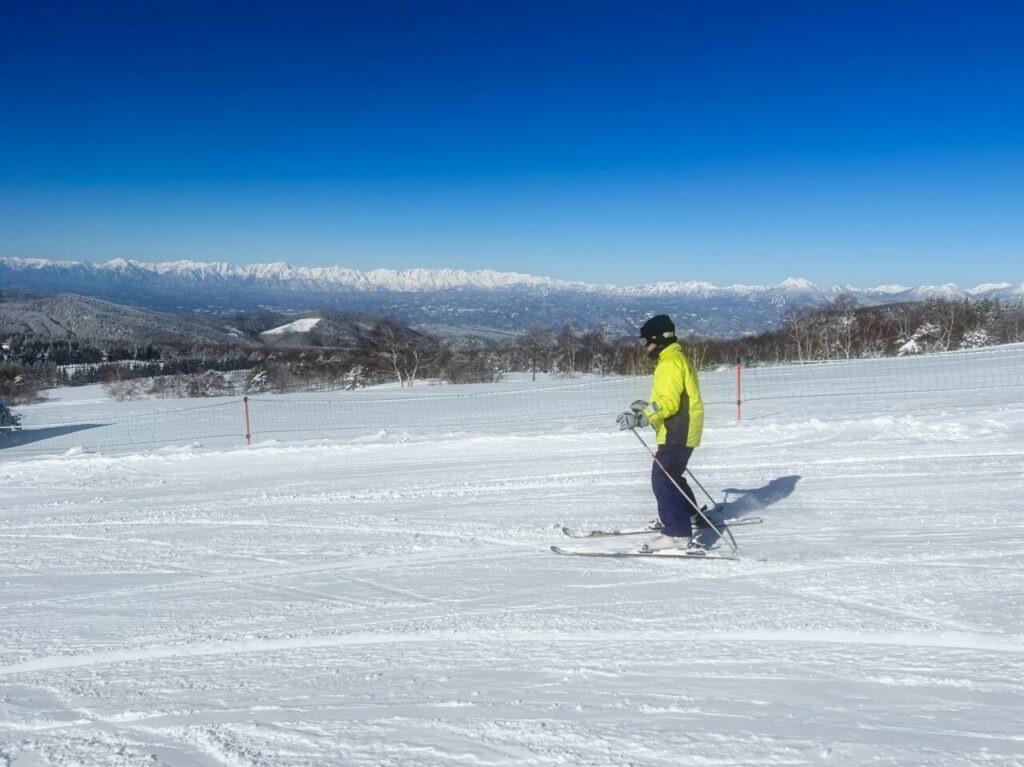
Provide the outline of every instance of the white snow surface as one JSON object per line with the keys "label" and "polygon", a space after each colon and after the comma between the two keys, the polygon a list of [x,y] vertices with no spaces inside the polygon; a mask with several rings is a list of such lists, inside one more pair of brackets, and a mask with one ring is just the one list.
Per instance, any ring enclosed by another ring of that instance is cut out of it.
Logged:
{"label": "white snow surface", "polygon": [[[557,408],[534,408],[532,430],[432,431],[341,441],[299,434],[245,448],[172,443],[143,451],[0,456],[0,765],[573,765],[666,767],[680,765],[1024,765],[1024,406],[1019,385],[980,390],[773,400],[740,423],[729,406],[709,407],[707,430],[690,468],[733,519],[759,514],[765,522],[733,529],[743,557],[739,562],[563,558],[548,551],[552,543],[576,549],[631,548],[638,540],[570,541],[557,527],[636,527],[654,517],[649,458],[635,438],[608,424],[562,422]],[[106,402],[92,386],[80,394],[88,416],[110,420],[145,403]],[[53,403],[25,409],[28,421],[73,407],[76,390],[64,389]],[[423,395],[422,409],[444,400]]]}
{"label": "white snow surface", "polygon": [[283,335],[295,333],[303,333],[308,332],[320,322],[321,318],[305,318],[261,332],[261,335]]}

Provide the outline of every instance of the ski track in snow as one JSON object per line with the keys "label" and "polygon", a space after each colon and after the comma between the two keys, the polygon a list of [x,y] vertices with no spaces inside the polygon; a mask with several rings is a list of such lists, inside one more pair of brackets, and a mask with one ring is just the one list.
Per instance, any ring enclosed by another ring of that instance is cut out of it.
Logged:
{"label": "ski track in snow", "polygon": [[648,458],[629,436],[607,431],[508,436],[468,435],[383,444],[280,443],[240,449],[0,459],[0,767],[48,765],[495,765],[938,765],[1024,765],[1024,449],[1024,411],[1018,387],[965,394],[773,402],[769,414],[736,425],[727,409],[709,410],[709,429],[691,468],[733,516],[762,515],[765,523],[733,530],[744,557],[740,562],[593,560],[550,555],[547,546],[630,548],[636,540],[570,540],[557,529],[638,525],[653,517]]}

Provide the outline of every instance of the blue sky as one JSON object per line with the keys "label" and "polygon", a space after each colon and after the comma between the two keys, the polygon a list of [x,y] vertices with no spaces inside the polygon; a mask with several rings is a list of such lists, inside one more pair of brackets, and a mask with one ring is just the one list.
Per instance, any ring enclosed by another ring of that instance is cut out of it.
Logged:
{"label": "blue sky", "polygon": [[0,32],[0,256],[101,260],[116,258],[339,265],[360,269],[429,267],[518,271],[597,283],[636,284],[664,279],[769,284],[791,276],[858,285],[1024,280],[1024,2],[987,2],[540,2],[193,2],[51,3],[6,2]]}

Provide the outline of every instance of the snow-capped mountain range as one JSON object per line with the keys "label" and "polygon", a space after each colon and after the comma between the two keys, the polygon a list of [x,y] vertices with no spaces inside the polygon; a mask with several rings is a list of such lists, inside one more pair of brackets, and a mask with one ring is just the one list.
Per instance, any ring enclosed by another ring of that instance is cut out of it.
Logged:
{"label": "snow-capped mountain range", "polygon": [[777,324],[788,307],[821,306],[846,292],[865,305],[920,301],[934,297],[967,300],[995,298],[1005,301],[1024,300],[1024,284],[986,284],[967,289],[952,284],[910,287],[896,285],[862,288],[846,285],[821,286],[795,277],[774,285],[715,285],[705,282],[664,282],[634,286],[597,285],[508,272],[418,269],[361,271],[340,267],[293,267],[283,263],[239,265],[185,261],[150,263],[119,259],[102,263],[0,258],[0,288],[38,294],[75,293],[162,311],[217,313],[266,307],[299,312],[324,307],[391,316],[420,325],[513,332],[538,324],[551,326],[569,324],[582,328],[600,326],[632,333],[641,319],[653,313],[670,313],[681,328],[704,335],[730,336],[762,331]]}

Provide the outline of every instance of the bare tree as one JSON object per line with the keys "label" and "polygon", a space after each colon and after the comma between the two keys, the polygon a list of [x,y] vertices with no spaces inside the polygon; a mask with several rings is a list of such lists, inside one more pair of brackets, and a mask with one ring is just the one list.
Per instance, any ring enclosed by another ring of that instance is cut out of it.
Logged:
{"label": "bare tree", "polygon": [[579,340],[579,350],[578,354],[581,368],[602,376],[606,374],[610,361],[609,347],[604,337],[604,331],[601,327],[597,329],[583,333]]}
{"label": "bare tree", "polygon": [[803,362],[809,351],[809,343],[807,322],[802,312],[795,307],[791,307],[785,312],[784,325],[787,334],[794,344],[798,362]]}
{"label": "bare tree", "polygon": [[911,307],[904,305],[897,305],[889,308],[888,312],[895,324],[897,336],[896,341],[897,346],[901,347],[905,344],[910,341],[913,332],[915,320],[914,313]]}
{"label": "bare tree", "polygon": [[542,370],[546,371],[548,359],[554,345],[554,335],[552,331],[546,328],[535,326],[516,338],[513,343],[516,348],[521,351],[525,357],[532,375],[532,380],[536,380],[536,375],[540,364]]}
{"label": "bare tree", "polygon": [[942,350],[948,350],[954,347],[953,339],[959,327],[963,308],[958,302],[940,299],[934,299],[926,302],[925,309],[926,318],[941,329],[940,338]]}
{"label": "bare tree", "polygon": [[142,381],[138,373],[126,364],[106,363],[100,367],[100,378],[105,392],[116,401],[134,400],[141,397],[144,389]]}
{"label": "bare tree", "polygon": [[46,384],[36,376],[31,369],[20,366],[2,366],[0,370],[0,399],[6,401],[9,405],[35,402],[43,400],[42,390]]}
{"label": "bare tree", "polygon": [[616,373],[633,376],[646,374],[650,372],[652,365],[645,348],[632,339],[621,339],[615,345],[613,351],[613,369]]}
{"label": "bare tree", "polygon": [[859,336],[858,331],[858,324],[856,312],[858,305],[856,298],[849,294],[845,293],[840,295],[832,302],[831,312],[834,316],[834,324],[836,332],[836,338],[835,343],[842,355],[848,360],[853,356],[854,348]]}
{"label": "bare tree", "polygon": [[556,340],[556,347],[559,355],[559,359],[563,364],[559,366],[559,372],[570,377],[575,377],[576,373],[576,363],[577,353],[579,349],[579,339],[576,335],[575,329],[570,325],[565,325],[559,333]]}
{"label": "bare tree", "polygon": [[376,323],[359,349],[358,358],[366,367],[389,370],[402,387],[412,386],[422,372],[440,359],[442,354],[440,346],[432,339],[390,319],[385,319]]}
{"label": "bare tree", "polygon": [[687,356],[695,368],[699,370],[703,367],[710,353],[710,345],[707,341],[691,335],[686,341],[681,343]]}
{"label": "bare tree", "polygon": [[103,388],[108,395],[116,401],[122,401],[139,399],[142,395],[144,389],[142,380],[137,378],[128,378],[117,380],[111,380],[104,383]]}

